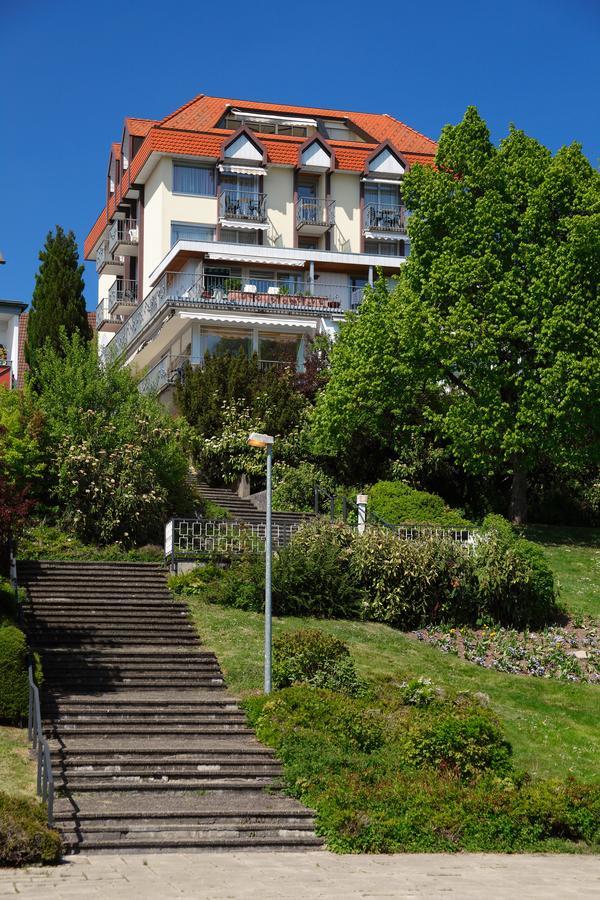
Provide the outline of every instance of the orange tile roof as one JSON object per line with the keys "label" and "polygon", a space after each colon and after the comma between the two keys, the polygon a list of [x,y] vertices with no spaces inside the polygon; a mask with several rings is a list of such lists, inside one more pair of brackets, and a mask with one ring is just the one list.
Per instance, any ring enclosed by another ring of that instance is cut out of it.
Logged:
{"label": "orange tile roof", "polygon": [[[125,123],[131,134],[144,137],[141,147],[122,176],[114,194],[92,228],[84,243],[84,256],[88,258],[116,207],[153,152],[218,159],[223,143],[232,132],[216,126],[230,107],[261,113],[275,113],[346,120],[373,138],[371,142],[328,141],[336,152],[337,170],[362,171],[367,157],[384,140],[390,141],[409,163],[433,164],[437,145],[434,141],[387,114],[364,113],[210,97],[200,94],[160,121],[136,118],[126,118]],[[260,136],[271,164],[294,166],[297,162],[298,149],[306,139],[274,134]]]}

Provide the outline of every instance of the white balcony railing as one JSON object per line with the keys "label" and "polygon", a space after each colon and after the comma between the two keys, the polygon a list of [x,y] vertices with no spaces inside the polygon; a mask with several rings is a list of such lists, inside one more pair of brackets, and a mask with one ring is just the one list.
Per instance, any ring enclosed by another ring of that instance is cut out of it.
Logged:
{"label": "white balcony railing", "polygon": [[313,285],[284,280],[275,282],[258,278],[245,280],[223,276],[199,276],[191,273],[167,272],[104,348],[102,356],[113,355],[118,356],[127,352],[133,343],[151,323],[169,307],[184,309],[196,308],[238,310],[249,312],[269,312],[297,316],[341,317],[345,311],[356,307],[362,297],[363,288],[354,288],[349,285],[321,283],[316,279]]}
{"label": "white balcony railing", "polygon": [[111,311],[120,306],[135,307],[138,303],[138,285],[136,280],[126,279],[118,279],[109,287],[108,294],[109,307]]}
{"label": "white balcony railing", "polygon": [[117,274],[123,269],[124,263],[124,256],[113,256],[113,254],[109,249],[107,240],[103,240],[96,251],[96,270],[98,274],[104,272]]}
{"label": "white balcony railing", "polygon": [[[180,355],[175,357],[167,356],[162,359],[143,376],[139,383],[139,390],[143,393],[159,393],[168,386],[178,383],[181,379],[185,368],[188,364],[195,367],[203,365],[203,358],[187,355]],[[267,360],[258,359],[259,367],[263,370],[274,369],[296,369],[295,363],[289,361]]]}

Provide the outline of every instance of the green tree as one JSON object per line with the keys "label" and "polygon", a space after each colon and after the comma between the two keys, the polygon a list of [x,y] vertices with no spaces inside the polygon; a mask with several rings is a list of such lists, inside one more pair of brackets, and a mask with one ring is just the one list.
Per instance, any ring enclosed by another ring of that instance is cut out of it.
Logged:
{"label": "green tree", "polygon": [[598,462],[600,421],[600,295],[600,174],[593,169],[577,144],[562,149],[555,155],[514,127],[496,149],[478,112],[469,107],[461,124],[443,129],[434,168],[415,165],[405,178],[404,193],[410,216],[411,254],[396,288],[386,297],[383,287],[344,328],[332,356],[331,376],[315,413],[315,443],[335,448],[351,439],[373,441],[377,447],[398,447],[413,424],[431,430],[468,474],[503,478],[508,486],[510,515],[515,523],[526,521],[528,484],[537,467],[550,461],[557,470],[571,473]]}
{"label": "green tree", "polygon": [[47,492],[50,501],[57,505],[62,521],[82,539],[104,544],[118,541],[133,545],[160,538],[164,523],[171,513],[189,513],[189,493],[185,485],[188,463],[185,451],[187,430],[185,424],[172,419],[157,399],[141,395],[132,374],[118,362],[100,363],[95,342],[87,342],[78,335],[69,340],[63,330],[59,350],[47,346],[38,351],[35,392],[29,391],[43,425],[40,441],[47,460]]}
{"label": "green tree", "polygon": [[79,256],[74,232],[65,233],[61,226],[56,225],[56,233],[49,232],[43,250],[39,253],[40,265],[36,279],[29,319],[25,354],[28,365],[35,371],[37,351],[48,342],[58,352],[61,347],[60,332],[63,327],[69,337],[78,332],[85,340],[91,340],[92,333],[87,316],[84,296],[83,265],[79,265]]}

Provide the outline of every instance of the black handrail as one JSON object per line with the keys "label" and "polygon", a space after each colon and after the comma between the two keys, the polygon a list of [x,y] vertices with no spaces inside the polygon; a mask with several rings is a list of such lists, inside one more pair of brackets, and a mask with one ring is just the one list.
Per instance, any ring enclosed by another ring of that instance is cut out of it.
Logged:
{"label": "black handrail", "polygon": [[36,752],[37,762],[37,778],[36,783],[37,793],[47,805],[47,821],[51,828],[53,824],[54,784],[49,745],[43,733],[40,702],[39,690],[35,682],[32,662],[28,668],[29,694],[28,735],[32,748]]}

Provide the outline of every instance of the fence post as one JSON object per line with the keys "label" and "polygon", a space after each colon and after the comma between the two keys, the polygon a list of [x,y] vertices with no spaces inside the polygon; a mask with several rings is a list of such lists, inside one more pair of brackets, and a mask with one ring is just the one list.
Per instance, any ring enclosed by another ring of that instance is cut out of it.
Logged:
{"label": "fence post", "polygon": [[316,484],[314,487],[314,515],[317,516],[319,515],[319,489]]}
{"label": "fence post", "polygon": [[333,523],[335,519],[335,495],[330,495],[330,522]]}
{"label": "fence post", "polygon": [[364,494],[358,494],[356,499],[358,514],[358,533],[363,534],[366,527],[366,510],[368,498],[368,495]]}

